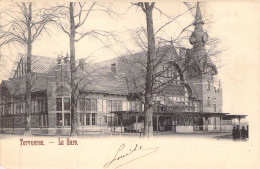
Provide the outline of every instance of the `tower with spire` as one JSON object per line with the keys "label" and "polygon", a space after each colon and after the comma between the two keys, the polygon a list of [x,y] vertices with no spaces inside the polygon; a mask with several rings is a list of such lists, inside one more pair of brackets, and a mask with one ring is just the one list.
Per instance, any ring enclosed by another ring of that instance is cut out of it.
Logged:
{"label": "tower with spire", "polygon": [[191,84],[192,88],[197,95],[196,100],[193,102],[199,105],[198,106],[201,112],[222,112],[222,95],[221,90],[215,90],[214,86],[215,77],[213,76],[217,74],[217,69],[215,65],[211,60],[207,54],[205,46],[208,40],[208,36],[207,32],[203,28],[204,22],[202,16],[200,7],[200,3],[197,3],[196,15],[193,23],[194,27],[194,30],[191,35],[189,39],[190,44],[193,46],[192,49],[187,50],[186,57],[184,62],[184,66],[186,69],[186,80]]}

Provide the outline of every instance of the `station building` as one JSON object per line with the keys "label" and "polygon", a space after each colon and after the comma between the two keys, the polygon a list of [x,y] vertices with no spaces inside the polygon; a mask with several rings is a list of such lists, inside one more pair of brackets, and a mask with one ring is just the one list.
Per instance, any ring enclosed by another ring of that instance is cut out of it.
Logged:
{"label": "station building", "polygon": [[[158,47],[157,52],[157,66],[155,72],[156,77],[153,82],[155,86],[153,101],[153,127],[154,131],[193,132],[200,131],[204,132],[215,131],[232,131],[232,120],[235,118],[239,120],[246,117],[243,115],[231,115],[222,111],[222,89],[220,80],[217,77],[218,72],[216,66],[209,57],[205,49],[205,45],[208,39],[208,35],[203,29],[203,22],[199,6],[198,4],[194,24],[194,30],[190,37],[189,41],[194,47],[190,49],[182,48],[175,48],[172,44]],[[76,82],[78,91],[77,96],[77,110],[80,131],[105,133],[116,132],[134,132],[143,130],[144,118],[144,112],[143,99],[145,72],[146,54],[143,52],[122,56],[106,61],[93,64],[88,63],[82,59],[77,62],[77,77]],[[32,100],[31,105],[32,110],[31,119],[32,133],[60,134],[65,134],[70,132],[71,119],[70,108],[70,95],[71,91],[70,84],[70,63],[68,54],[65,56],[58,56],[58,58],[50,58],[42,56],[33,56],[32,61],[32,77],[31,96]],[[25,107],[25,99],[27,95],[25,91],[26,61],[26,55],[20,54],[19,53],[17,63],[10,79],[2,81],[0,88],[1,93],[0,98],[0,126],[2,131],[10,131],[23,132],[26,124],[25,117],[26,112]]]}

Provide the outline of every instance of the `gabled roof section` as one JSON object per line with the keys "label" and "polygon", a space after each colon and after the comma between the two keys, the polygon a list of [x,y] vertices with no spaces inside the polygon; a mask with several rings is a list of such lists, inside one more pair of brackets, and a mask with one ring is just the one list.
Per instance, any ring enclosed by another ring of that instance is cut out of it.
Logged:
{"label": "gabled roof section", "polygon": [[[5,85],[11,95],[20,95],[25,93],[26,89],[26,80],[25,76],[21,76],[23,77],[14,78],[9,80],[4,80],[3,79],[2,84]],[[46,75],[45,74],[33,73],[32,78],[32,84],[31,91],[33,92],[42,91],[47,89],[46,79]]]}
{"label": "gabled roof section", "polygon": [[[32,72],[37,73],[45,73],[55,66],[57,63],[56,59],[54,58],[47,57],[43,56],[40,56],[32,55]],[[28,55],[19,53],[17,57],[17,60],[15,65],[14,66],[14,71],[12,75],[11,76],[12,78],[17,77],[18,72],[21,71],[23,74],[24,75],[26,71],[27,56]]]}
{"label": "gabled roof section", "polygon": [[[97,65],[101,66],[102,67],[111,68],[111,64],[116,64],[117,74],[119,76],[123,76],[126,82],[127,88],[129,93],[136,93],[140,92],[144,89],[145,77],[146,66],[147,58],[147,54],[144,52],[139,52],[131,54],[122,56],[108,60],[97,63]],[[179,56],[174,46],[172,45],[166,45],[156,48],[156,55],[157,57],[154,64],[158,63],[158,65],[165,62],[174,61],[177,63],[180,61]]]}

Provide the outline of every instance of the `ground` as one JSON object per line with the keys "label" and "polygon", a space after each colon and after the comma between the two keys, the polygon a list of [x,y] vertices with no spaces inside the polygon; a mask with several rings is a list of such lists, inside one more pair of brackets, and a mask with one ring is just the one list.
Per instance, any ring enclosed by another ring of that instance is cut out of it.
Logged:
{"label": "ground", "polygon": [[[187,133],[181,133],[163,132],[154,132],[154,137],[158,138],[159,137],[164,137],[162,138],[169,137],[176,137],[195,138],[205,138],[224,139],[232,139],[232,133],[228,132],[205,132]],[[123,137],[143,137],[143,134],[137,133],[121,133],[103,134],[83,134],[79,133],[81,134],[77,137],[95,138],[110,137],[116,136]],[[0,139],[3,138],[16,137],[22,135],[12,134],[2,134],[4,133],[0,134]],[[61,136],[49,135],[33,135],[36,137],[46,136],[49,137],[59,137]],[[60,137],[67,137],[64,135]]]}

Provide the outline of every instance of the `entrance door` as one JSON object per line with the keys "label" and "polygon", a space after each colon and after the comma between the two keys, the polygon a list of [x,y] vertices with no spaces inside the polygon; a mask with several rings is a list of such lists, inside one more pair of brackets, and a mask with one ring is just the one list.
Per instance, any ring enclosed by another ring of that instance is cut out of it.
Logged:
{"label": "entrance door", "polygon": [[194,124],[193,122],[194,127],[194,131],[203,131],[203,118],[201,117],[194,117]]}

